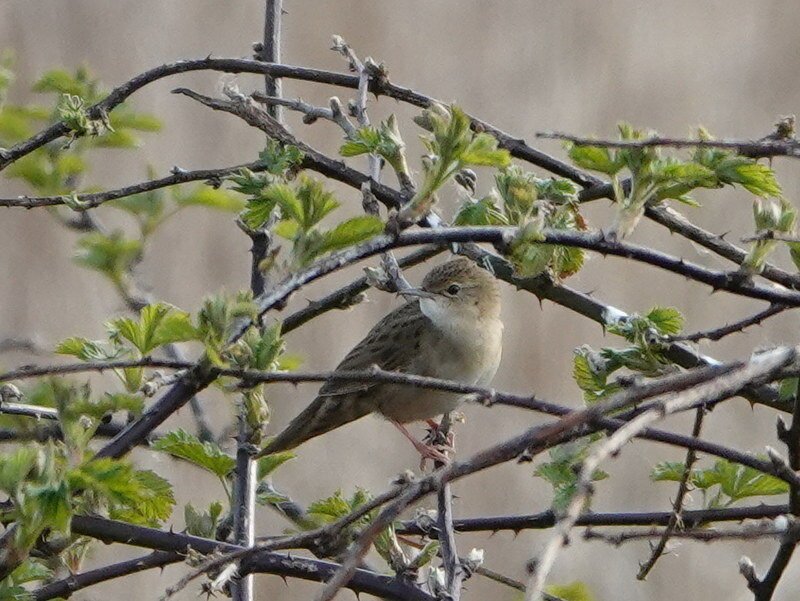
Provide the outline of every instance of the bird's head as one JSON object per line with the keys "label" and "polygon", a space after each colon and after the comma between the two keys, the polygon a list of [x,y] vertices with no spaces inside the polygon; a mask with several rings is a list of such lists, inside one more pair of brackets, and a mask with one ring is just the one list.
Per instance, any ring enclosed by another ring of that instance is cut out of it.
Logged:
{"label": "bird's head", "polygon": [[443,315],[448,315],[448,318],[481,320],[486,319],[497,319],[500,315],[500,292],[495,278],[485,270],[480,268],[472,261],[464,257],[459,257],[434,268],[426,275],[420,287],[400,291],[405,296],[419,297],[421,310],[433,321],[440,321]]}

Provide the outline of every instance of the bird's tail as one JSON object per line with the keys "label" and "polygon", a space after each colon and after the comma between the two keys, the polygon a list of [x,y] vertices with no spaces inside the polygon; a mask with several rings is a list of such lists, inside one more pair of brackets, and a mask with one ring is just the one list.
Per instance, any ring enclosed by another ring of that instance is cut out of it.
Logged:
{"label": "bird's tail", "polygon": [[256,458],[275,453],[290,450],[310,439],[323,434],[366,415],[371,412],[372,408],[368,403],[361,402],[352,395],[342,395],[340,396],[319,396],[303,411],[279,434],[274,438],[255,456]]}

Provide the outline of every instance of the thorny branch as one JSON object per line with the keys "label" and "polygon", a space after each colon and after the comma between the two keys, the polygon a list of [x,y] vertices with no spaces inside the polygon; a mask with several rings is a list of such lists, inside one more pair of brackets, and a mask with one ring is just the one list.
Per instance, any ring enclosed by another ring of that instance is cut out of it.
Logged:
{"label": "thorny branch", "polygon": [[654,136],[639,140],[607,140],[582,137],[560,132],[537,132],[537,138],[555,139],[568,141],[578,145],[611,148],[634,148],[657,147],[690,148],[688,147],[729,149],[739,154],[753,158],[762,158],[783,156],[794,158],[800,157],[800,143],[793,137],[767,137],[756,140],[738,140],[688,139]]}
{"label": "thorny branch", "polygon": [[[664,553],[671,534],[683,526],[682,513],[684,501],[690,489],[690,482],[693,468],[697,455],[694,449],[689,449],[684,464],[684,471],[680,480],[670,520],[657,544],[651,550],[651,554],[648,560],[641,565],[637,576],[637,580],[645,580],[657,561]],[[691,434],[693,438],[699,438],[706,410],[702,405],[696,409],[695,419]]]}
{"label": "thorny branch", "polygon": [[673,342],[681,341],[690,342],[698,342],[704,340],[718,341],[727,336],[733,334],[743,332],[746,328],[763,323],[768,318],[786,311],[789,308],[779,305],[770,305],[769,307],[757,313],[726,325],[716,328],[700,331],[694,333],[672,336],[667,339]]}
{"label": "thorny branch", "polygon": [[[515,140],[488,125],[473,119],[475,125],[496,135],[503,146],[510,149],[515,156],[550,169],[557,174],[566,176],[588,188],[582,196],[583,200],[607,194],[606,185],[598,179],[580,172],[528,147],[520,140]],[[232,63],[248,62],[228,59],[206,59],[206,61],[190,61],[160,67],[138,77],[117,89],[106,99],[90,110],[99,113],[109,110],[127,96],[143,85],[172,73],[209,68],[225,70],[249,70],[250,66]],[[687,222],[683,224],[677,223],[670,211],[659,208],[650,208],[647,215],[690,238],[694,236],[702,239],[701,244],[736,262],[740,262],[743,251]],[[165,411],[171,400],[173,408],[186,401],[180,398],[189,391],[201,389],[216,376],[216,372],[201,363],[195,366],[165,397],[161,410]],[[321,81],[358,88],[359,82],[349,76],[289,67],[282,65],[261,65],[261,70],[254,69],[250,72],[262,72],[274,75]],[[62,124],[57,124],[33,138],[5,151],[0,159],[0,169],[50,140],[68,133]],[[598,315],[609,310],[562,287],[552,287],[541,283],[529,284],[539,295],[541,290],[548,290],[551,296],[542,295],[557,301],[565,297],[584,314]],[[370,82],[370,91],[386,94],[418,106],[427,106],[433,100],[417,93],[394,86],[384,78]],[[763,275],[769,279],[780,280],[790,288],[798,288],[796,277],[768,266]],[[9,206],[39,206],[64,202],[46,198],[41,205],[28,199],[17,199],[19,202],[0,202]],[[672,351],[682,357],[683,361],[702,361],[702,357],[690,353],[679,345],[671,345]],[[404,198],[389,189],[377,192],[396,205]],[[340,295],[338,299],[351,298],[350,294],[361,286],[356,284]],[[149,419],[148,423],[139,428],[140,433],[150,427],[155,420]],[[115,450],[103,449],[108,453],[118,453],[124,445],[118,444]],[[349,174],[351,186],[359,178]],[[322,173],[331,166],[323,165],[317,169]],[[363,174],[359,174],[362,185],[365,181]],[[764,298],[772,303],[778,302],[771,298]],[[602,418],[607,422],[616,421],[609,418]],[[334,173],[342,174],[337,169]]]}
{"label": "thorny branch", "polygon": [[796,359],[797,349],[787,349],[757,356],[744,366],[721,376],[717,379],[693,387],[677,395],[665,395],[658,400],[651,401],[646,410],[635,417],[602,442],[595,446],[581,467],[576,490],[563,516],[556,527],[556,531],[532,566],[532,574],[527,586],[526,601],[535,601],[540,598],[547,578],[561,549],[568,543],[569,535],[592,492],[592,475],[601,462],[619,451],[632,437],[652,423],[678,411],[699,407],[730,395],[732,390],[740,389],[742,385],[767,374],[776,372]]}
{"label": "thorny branch", "polygon": [[[795,551],[798,541],[797,537],[792,537],[787,534],[781,541],[779,548],[766,574],[760,579],[755,575],[755,571],[741,570],[748,582],[748,587],[754,594],[754,601],[768,601],[772,598],[777,586]],[[789,459],[789,468],[795,472],[800,471],[800,387],[795,393],[793,414],[788,428],[780,417],[777,423],[777,430],[778,438],[786,445]],[[790,485],[789,500],[789,507],[791,515],[795,517],[800,516],[800,487],[795,483]]]}

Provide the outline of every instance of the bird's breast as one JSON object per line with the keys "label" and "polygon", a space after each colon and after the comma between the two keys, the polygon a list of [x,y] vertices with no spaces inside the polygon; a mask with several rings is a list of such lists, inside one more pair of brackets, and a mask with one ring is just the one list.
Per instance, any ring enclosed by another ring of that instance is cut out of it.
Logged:
{"label": "bird's breast", "polygon": [[[496,372],[500,361],[502,344],[502,323],[495,319],[492,323],[475,323],[447,331],[434,327],[426,330],[416,355],[409,363],[408,373],[456,381],[473,385],[484,386],[490,383]],[[431,418],[454,410],[463,400],[464,395],[440,391],[403,386],[385,386],[381,395],[380,412],[388,418],[403,423]]]}

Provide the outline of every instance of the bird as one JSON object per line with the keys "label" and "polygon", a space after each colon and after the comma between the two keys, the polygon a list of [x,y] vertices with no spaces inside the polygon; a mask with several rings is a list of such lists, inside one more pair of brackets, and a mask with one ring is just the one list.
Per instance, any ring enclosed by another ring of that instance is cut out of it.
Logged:
{"label": "bird", "polygon": [[[425,276],[419,288],[406,288],[400,292],[408,301],[381,319],[337,366],[335,371],[365,370],[377,366],[384,370],[440,378],[478,386],[487,386],[494,377],[501,359],[503,328],[499,286],[494,276],[465,257],[458,257],[435,267]],[[315,400],[261,450],[255,457],[291,450],[306,441],[372,413],[377,413],[393,423],[412,443],[424,459],[447,460],[441,451],[416,439],[405,427],[407,423],[425,420],[434,427],[433,417],[454,411],[467,395],[382,382],[360,382],[329,380],[321,388]]]}

